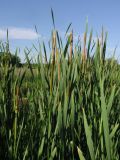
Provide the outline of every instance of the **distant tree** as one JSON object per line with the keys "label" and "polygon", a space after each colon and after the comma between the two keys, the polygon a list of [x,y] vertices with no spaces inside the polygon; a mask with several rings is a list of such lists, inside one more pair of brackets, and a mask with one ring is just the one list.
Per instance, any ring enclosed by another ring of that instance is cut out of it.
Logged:
{"label": "distant tree", "polygon": [[18,55],[12,55],[11,53],[11,63],[12,65],[16,65],[18,67],[22,66],[21,65],[21,61],[20,57],[16,56]]}
{"label": "distant tree", "polygon": [[3,65],[7,65],[5,64],[9,65],[13,65],[11,66],[17,65],[15,66],[19,67],[21,66],[21,62],[20,58],[16,55],[9,53],[11,52],[6,53],[4,52],[0,52],[0,64]]}

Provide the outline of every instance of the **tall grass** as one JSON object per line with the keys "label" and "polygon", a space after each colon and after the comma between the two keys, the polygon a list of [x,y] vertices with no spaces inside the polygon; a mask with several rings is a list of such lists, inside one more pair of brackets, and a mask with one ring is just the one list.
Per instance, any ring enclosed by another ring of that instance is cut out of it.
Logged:
{"label": "tall grass", "polygon": [[[43,47],[43,51],[41,48],[38,52],[37,65],[34,71],[30,62],[28,49],[25,52],[26,58],[29,69],[29,77],[28,74],[28,69],[22,72],[23,68],[19,69],[15,66],[11,66],[7,62],[3,67],[1,63],[0,70],[1,75],[0,80],[0,155],[1,159],[21,160],[24,159],[38,159],[42,160],[47,159],[49,160],[56,159],[62,160],[67,159],[71,160],[78,159],[83,160],[96,159],[103,160],[105,159],[110,160],[119,160],[120,140],[120,81],[119,83],[120,75],[120,68],[119,64],[115,62],[114,57],[109,60],[105,59],[106,51],[106,47],[107,35],[102,34],[102,40],[101,44],[99,37],[94,45],[92,42],[92,30],[89,37],[87,39],[87,30],[85,31],[84,38],[84,46],[79,45],[78,44],[74,50],[73,41],[73,32],[70,34],[64,47],[61,42],[58,32],[54,28],[52,40],[52,53],[49,61],[46,56],[46,50],[44,42],[39,48]],[[25,85],[27,89],[25,95],[23,92]],[[90,55],[94,50],[94,55]],[[20,72],[16,75],[16,70]],[[44,62],[43,56],[46,58]]]}

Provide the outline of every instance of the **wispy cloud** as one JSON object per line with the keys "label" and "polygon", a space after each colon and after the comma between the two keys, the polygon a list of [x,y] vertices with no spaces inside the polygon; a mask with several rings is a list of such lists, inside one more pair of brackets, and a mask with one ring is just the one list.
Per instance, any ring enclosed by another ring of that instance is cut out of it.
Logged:
{"label": "wispy cloud", "polygon": [[[32,29],[28,28],[22,28],[12,27],[8,27],[8,33],[9,39],[14,39],[29,40],[33,40],[39,38],[41,38],[41,35],[37,33]],[[0,39],[5,39],[7,35],[7,28],[0,28]]]}

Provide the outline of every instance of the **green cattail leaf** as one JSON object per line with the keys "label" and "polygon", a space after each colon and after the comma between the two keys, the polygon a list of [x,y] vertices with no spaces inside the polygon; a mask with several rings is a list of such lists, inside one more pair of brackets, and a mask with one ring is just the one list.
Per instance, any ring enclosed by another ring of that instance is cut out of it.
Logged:
{"label": "green cattail leaf", "polygon": [[71,124],[72,130],[74,128],[75,116],[75,109],[74,96],[74,92],[72,92],[71,101],[71,116],[70,114],[71,118]]}
{"label": "green cattail leaf", "polygon": [[120,125],[118,124],[116,124],[112,130],[110,134],[110,135],[111,140],[114,136],[116,132]]}
{"label": "green cattail leaf", "polygon": [[100,63],[100,48],[99,39],[97,39],[97,44],[95,53],[94,58],[95,56],[94,61],[95,59],[95,65],[99,65]]}
{"label": "green cattail leaf", "polygon": [[45,141],[45,137],[43,137],[41,143],[40,147],[39,148],[38,154],[38,158],[42,155],[43,151],[43,149]]}
{"label": "green cattail leaf", "polygon": [[49,115],[48,128],[48,138],[50,138],[52,126],[51,125],[51,115],[49,110]]}
{"label": "green cattail leaf", "polygon": [[28,155],[28,144],[23,155],[23,160],[26,160],[26,156]]}
{"label": "green cattail leaf", "polygon": [[77,146],[77,149],[79,157],[80,160],[85,160],[85,157],[84,157],[82,152],[80,148]]}
{"label": "green cattail leaf", "polygon": [[28,54],[27,52],[26,54],[26,50],[25,53],[25,54],[27,62],[31,72],[33,78],[34,78],[34,74],[30,60],[28,56],[29,53],[30,53],[30,50]]}
{"label": "green cattail leaf", "polygon": [[59,96],[58,90],[59,89],[57,89],[54,101],[53,110],[53,115],[55,115],[57,108],[58,94]]}
{"label": "green cattail leaf", "polygon": [[64,105],[63,112],[63,117],[64,123],[64,127],[66,127],[67,114],[68,106],[68,98],[67,91],[65,91]]}
{"label": "green cattail leaf", "polygon": [[20,141],[21,137],[22,138],[21,134],[22,135],[23,126],[24,122],[24,118],[22,121],[22,125],[21,123],[20,128],[19,130],[17,142],[16,147],[16,156],[17,154]]}
{"label": "green cattail leaf", "polygon": [[90,154],[90,156],[92,160],[95,160],[94,149],[92,138],[90,127],[89,128],[87,120],[86,115],[84,110],[83,108],[83,112],[84,124],[85,131],[87,142],[88,147]]}
{"label": "green cattail leaf", "polygon": [[[40,143],[39,149],[38,152],[38,158],[40,158],[40,156],[41,156],[43,152],[43,148],[45,144],[45,137],[43,137]],[[43,132],[45,136],[46,132],[46,127],[45,127]]]}
{"label": "green cattail leaf", "polygon": [[45,57],[45,61],[47,64],[47,56],[45,44],[43,41],[43,46]]}
{"label": "green cattail leaf", "polygon": [[93,31],[91,30],[88,43],[87,55],[88,59],[90,55],[88,54],[90,54],[90,50],[92,39],[92,35]]}
{"label": "green cattail leaf", "polygon": [[107,42],[107,33],[106,33],[104,42],[103,46],[102,55],[102,60],[105,61],[106,48]]}
{"label": "green cattail leaf", "polygon": [[55,30],[55,25],[54,16],[53,9],[51,7],[51,12],[53,25],[53,26]]}
{"label": "green cattail leaf", "polygon": [[57,122],[55,130],[55,135],[59,133],[61,129],[62,125],[62,115],[61,102],[58,107],[58,111]]}
{"label": "green cattail leaf", "polygon": [[68,39],[63,52],[64,57],[66,57],[69,45],[70,45],[70,37],[68,37]]}
{"label": "green cattail leaf", "polygon": [[[58,45],[59,46],[59,50],[61,51],[61,47],[60,38],[57,30],[56,32]],[[60,52],[60,53],[61,53],[62,52]]]}
{"label": "green cattail leaf", "polygon": [[73,23],[70,23],[65,33],[65,37],[66,36],[72,24]]}
{"label": "green cattail leaf", "polygon": [[26,69],[25,72],[24,70],[20,79],[19,88],[22,84],[26,74]]}
{"label": "green cattail leaf", "polygon": [[57,147],[55,147],[51,154],[50,159],[51,160],[53,160],[55,156],[57,151]]}
{"label": "green cattail leaf", "polygon": [[115,85],[112,89],[112,91],[107,105],[107,109],[108,117],[112,106],[112,105],[115,93]]}
{"label": "green cattail leaf", "polygon": [[39,107],[39,111],[41,120],[43,120],[43,112],[41,104],[41,102],[42,101],[38,100]]}
{"label": "green cattail leaf", "polygon": [[107,154],[107,156],[108,160],[112,159],[111,158],[111,154],[110,139],[109,131],[108,118],[107,109],[105,101],[104,90],[103,86],[104,82],[103,78],[101,81],[100,79],[100,85],[101,99],[101,104],[102,116],[104,131],[105,143]]}

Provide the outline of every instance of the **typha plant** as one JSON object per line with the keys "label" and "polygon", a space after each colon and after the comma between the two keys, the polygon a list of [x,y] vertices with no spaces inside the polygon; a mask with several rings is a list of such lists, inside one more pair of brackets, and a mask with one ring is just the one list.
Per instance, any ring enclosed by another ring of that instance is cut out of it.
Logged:
{"label": "typha plant", "polygon": [[[66,43],[63,43],[54,24],[54,20],[53,11],[51,10],[54,28],[52,34],[51,40],[52,42],[51,47],[52,49],[50,59],[47,56],[45,43],[39,43],[38,49],[36,48],[38,55],[35,68],[31,61],[30,54],[32,50],[30,49],[25,49],[26,63],[27,67],[19,68],[16,66],[12,66],[8,63],[0,66],[0,155],[1,159],[10,159],[14,160],[29,159],[49,159],[47,160],[57,159],[62,160],[67,159],[71,160],[75,159],[86,160],[91,160],[98,159],[102,160],[119,159],[120,141],[119,143],[120,135],[120,81],[119,83],[120,75],[120,66],[113,56],[110,60],[106,58],[107,33],[104,37],[102,31],[102,41],[100,42],[99,36],[94,44],[92,39],[93,35],[93,30],[91,30],[89,35],[87,29],[84,34],[83,46],[77,43],[75,51],[73,43],[74,35],[72,32],[67,38]],[[24,104],[18,104],[18,98],[23,99],[27,99],[28,103]],[[4,52],[6,51],[6,45],[1,45],[0,49]],[[27,82],[28,91],[25,95],[23,91]],[[68,26],[67,33],[70,28],[71,24]],[[16,74],[16,70],[20,72],[19,74]],[[26,111],[24,105],[28,106]],[[68,56],[70,59],[70,63],[68,58]]]}

